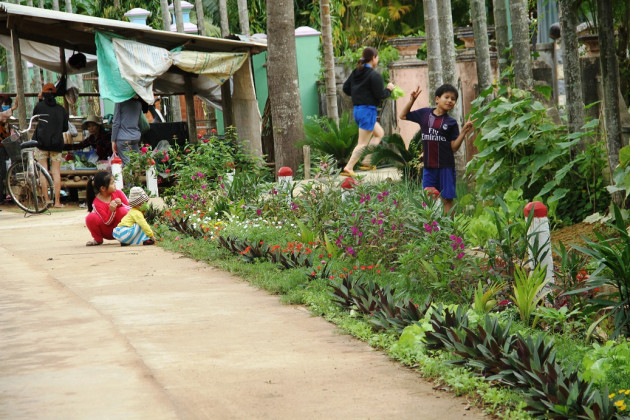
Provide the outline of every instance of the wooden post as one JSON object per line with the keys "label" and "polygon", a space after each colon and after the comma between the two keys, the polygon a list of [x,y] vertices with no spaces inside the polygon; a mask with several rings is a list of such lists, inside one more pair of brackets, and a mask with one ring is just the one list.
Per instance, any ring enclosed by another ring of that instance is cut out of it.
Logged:
{"label": "wooden post", "polygon": [[[60,58],[61,70],[62,77],[64,77],[65,75],[66,81],[66,89],[68,84],[67,67],[65,53],[65,48],[61,47],[59,49]],[[70,114],[69,109],[69,105],[64,92],[63,99],[63,105],[69,116]]]}
{"label": "wooden post", "polygon": [[27,127],[26,116],[26,105],[24,92],[23,77],[23,71],[21,57],[21,51],[19,41],[19,35],[16,29],[11,29],[11,34],[12,42],[14,71],[16,82],[16,87],[17,97],[19,101],[18,114],[19,125],[20,129],[24,129]]}
{"label": "wooden post", "polygon": [[188,127],[189,139],[189,143],[195,144],[198,142],[197,135],[196,120],[195,116],[194,99],[194,93],[192,87],[192,76],[187,73],[184,77],[184,88],[186,104],[186,111]]}
{"label": "wooden post", "polygon": [[304,179],[310,179],[311,177],[310,171],[311,167],[311,150],[310,146],[306,145],[304,147],[303,145],[304,163]]}
{"label": "wooden post", "polygon": [[230,85],[230,81],[229,78],[226,82],[221,85],[222,105],[223,105],[222,109],[223,113],[224,128],[235,125],[234,124],[232,105],[232,101]]}

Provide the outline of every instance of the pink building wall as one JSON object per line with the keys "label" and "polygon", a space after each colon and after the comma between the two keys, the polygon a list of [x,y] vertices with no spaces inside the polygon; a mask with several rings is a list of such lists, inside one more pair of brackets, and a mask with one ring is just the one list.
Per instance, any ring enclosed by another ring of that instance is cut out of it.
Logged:
{"label": "pink building wall", "polygon": [[[410,99],[410,93],[420,86],[422,91],[411,110],[429,106],[428,77],[428,67],[427,62],[416,58],[417,49],[425,42],[421,36],[416,38],[401,38],[390,41],[392,45],[398,49],[400,54],[399,60],[389,65],[390,81],[405,91],[405,96],[396,101],[396,125],[395,132],[399,133],[407,145],[419,129],[418,124],[398,119],[398,114]],[[460,95],[459,100],[462,104],[463,116],[467,116],[471,108],[471,102],[478,96],[477,87],[478,83],[472,32],[467,37],[461,36],[465,43],[465,49],[459,51],[456,60],[456,70],[459,82]],[[467,144],[466,156],[467,163],[477,151],[471,143]],[[497,76],[496,54],[491,53],[492,67],[495,79]]]}

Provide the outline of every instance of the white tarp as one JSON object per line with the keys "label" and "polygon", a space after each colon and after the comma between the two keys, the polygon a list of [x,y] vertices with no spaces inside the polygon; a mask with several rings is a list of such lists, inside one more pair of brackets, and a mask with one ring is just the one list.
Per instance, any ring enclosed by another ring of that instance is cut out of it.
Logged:
{"label": "white tarp", "polygon": [[149,104],[153,103],[153,83],[158,77],[167,72],[170,67],[174,65],[190,73],[202,75],[210,79],[214,84],[219,85],[227,80],[241,67],[248,57],[248,53],[228,53],[220,52],[212,53],[189,51],[169,51],[165,49],[144,44],[131,40],[112,38],[113,47],[121,77],[128,83],[139,96]]}
{"label": "white tarp", "polygon": [[[27,40],[20,39],[20,49],[23,58],[33,64],[44,69],[62,74],[60,59],[59,47],[49,45]],[[87,63],[86,67],[78,70],[69,66],[67,68],[67,74],[77,74],[91,72],[96,70],[96,55],[85,54]],[[0,44],[10,52],[13,47],[11,37],[0,34]],[[75,51],[65,49],[65,53],[66,59],[70,58]]]}

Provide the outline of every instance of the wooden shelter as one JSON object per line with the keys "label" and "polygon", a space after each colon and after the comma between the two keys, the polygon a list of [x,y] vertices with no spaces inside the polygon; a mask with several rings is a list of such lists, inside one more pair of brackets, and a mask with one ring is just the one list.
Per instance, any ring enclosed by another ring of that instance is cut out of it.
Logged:
{"label": "wooden shelter", "polygon": [[[262,40],[240,41],[156,30],[144,25],[0,2],[0,44],[13,51],[17,84],[17,95],[21,104],[25,103],[23,86],[21,57],[45,69],[63,74],[90,72],[96,67],[97,46],[95,39],[95,32],[107,33],[150,46],[162,48],[169,51],[180,48],[184,51],[206,53],[227,52],[248,54],[248,59],[233,75],[233,92],[222,99],[220,86],[202,74],[189,73],[174,66],[154,81],[155,90],[166,95],[185,94],[188,124],[191,138],[195,139],[196,127],[192,97],[196,95],[213,106],[223,110],[227,121],[231,116],[240,138],[248,141],[251,147],[260,154],[260,115],[256,101],[251,70],[251,55],[266,51],[266,42]],[[87,66],[82,69],[69,68],[66,59],[75,52],[81,52],[87,56]],[[18,116],[22,128],[26,123],[26,110],[20,106]],[[52,57],[50,53],[51,47],[59,52]],[[145,60],[153,60],[148,55]]]}

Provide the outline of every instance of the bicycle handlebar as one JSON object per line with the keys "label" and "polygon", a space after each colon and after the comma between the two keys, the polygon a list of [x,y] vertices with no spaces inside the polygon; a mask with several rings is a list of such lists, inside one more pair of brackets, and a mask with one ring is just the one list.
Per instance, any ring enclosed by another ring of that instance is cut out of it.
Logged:
{"label": "bicycle handlebar", "polygon": [[39,118],[42,117],[50,115],[48,114],[37,114],[35,115],[34,115],[30,118],[28,127],[24,130],[20,130],[18,126],[12,125],[12,126],[18,134],[19,135],[26,133],[31,129],[33,121],[36,119],[40,119],[40,121],[47,122],[49,121]]}

